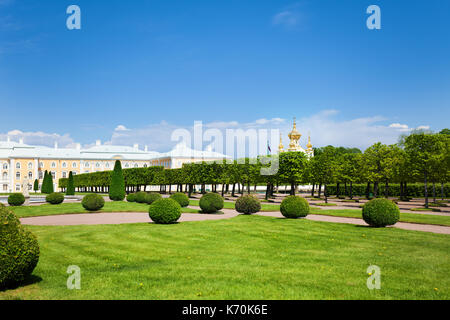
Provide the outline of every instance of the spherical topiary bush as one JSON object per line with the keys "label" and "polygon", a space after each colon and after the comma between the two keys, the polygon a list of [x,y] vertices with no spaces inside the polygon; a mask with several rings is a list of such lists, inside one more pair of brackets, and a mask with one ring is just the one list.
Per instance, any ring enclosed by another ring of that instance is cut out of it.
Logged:
{"label": "spherical topiary bush", "polygon": [[150,205],[156,201],[162,199],[162,196],[158,193],[148,193],[150,194],[146,194],[145,200],[145,204],[146,203]]}
{"label": "spherical topiary bush", "polygon": [[250,195],[246,195],[239,198],[238,198],[235,204],[235,209],[240,213],[247,214],[251,214],[259,212],[261,209],[261,205],[260,201],[256,196]]}
{"label": "spherical topiary bush", "polygon": [[140,191],[135,194],[135,201],[138,203],[146,203],[146,198],[148,194],[146,192]]}
{"label": "spherical topiary bush", "polygon": [[24,204],[25,202],[25,198],[23,194],[21,193],[15,193],[10,195],[9,194],[8,200],[8,204],[11,206],[20,206]]}
{"label": "spherical topiary bush", "polygon": [[82,201],[82,205],[86,210],[91,211],[97,211],[104,207],[105,201],[102,196],[101,196],[97,194],[89,194],[84,197]]}
{"label": "spherical topiary bush", "polygon": [[0,289],[15,285],[23,281],[32,273],[38,262],[39,258],[39,245],[35,236],[21,226],[20,222],[13,212],[4,207],[0,206]]}
{"label": "spherical topiary bush", "polygon": [[222,197],[218,194],[216,193],[208,193],[204,195],[201,198],[199,203],[200,207],[204,213],[214,213],[224,208],[224,201]]}
{"label": "spherical topiary bush", "polygon": [[170,198],[171,198],[179,203],[181,207],[187,207],[189,204],[189,199],[187,195],[183,193],[176,193],[170,196]]}
{"label": "spherical topiary bush", "polygon": [[150,205],[149,210],[149,216],[155,224],[171,224],[177,222],[181,215],[181,208],[180,204],[176,201],[167,197],[166,199],[161,199],[156,201]]}
{"label": "spherical topiary bush", "polygon": [[130,193],[132,194],[128,194],[126,198],[128,202],[136,202],[136,194],[134,193]]}
{"label": "spherical topiary bush", "polygon": [[64,195],[60,193],[52,193],[46,196],[46,202],[51,203],[49,204],[55,205],[60,204],[64,202]]}
{"label": "spherical topiary bush", "polygon": [[374,199],[368,202],[363,206],[362,213],[363,218],[366,223],[373,227],[383,227],[392,225],[396,224],[399,220],[400,216],[400,211],[397,205],[393,202],[387,199],[383,199]]}
{"label": "spherical topiary bush", "polygon": [[307,200],[301,197],[295,196],[287,196],[282,202],[280,206],[280,211],[284,217],[294,219],[298,218],[305,217],[309,214],[310,210],[309,204],[308,204]]}

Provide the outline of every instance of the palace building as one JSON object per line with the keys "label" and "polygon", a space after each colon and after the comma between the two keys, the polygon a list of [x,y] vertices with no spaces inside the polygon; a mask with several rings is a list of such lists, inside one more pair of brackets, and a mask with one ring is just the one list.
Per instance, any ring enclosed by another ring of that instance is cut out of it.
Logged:
{"label": "palace building", "polygon": [[116,160],[120,160],[123,169],[156,166],[162,166],[166,168],[181,168],[184,163],[220,160],[228,157],[220,153],[209,151],[199,151],[191,149],[183,143],[178,144],[171,152],[163,153],[148,151],[147,146],[142,151],[137,144],[132,147],[124,146],[103,145],[98,140],[95,146],[84,149],[79,145],[75,148],[58,148],[57,143],[53,148],[41,146],[33,146],[24,144],[22,139],[17,142],[13,142],[8,137],[8,141],[0,141],[0,192],[6,193],[17,192],[23,192],[22,185],[27,182],[31,191],[34,180],[38,178],[40,186],[43,180],[44,172],[48,171],[53,175],[54,189],[57,190],[59,178],[68,178],[70,170],[74,174],[79,174],[112,170]]}
{"label": "palace building", "polygon": [[[298,131],[297,129],[296,118],[294,118],[293,128],[292,130],[288,135],[290,141],[289,146],[287,150],[287,152],[302,152],[306,154],[308,158],[310,158],[314,156],[314,152],[310,137],[308,137],[308,142],[305,149],[300,146],[299,141],[300,140],[302,136]],[[281,153],[286,152],[283,143],[282,139],[282,135],[280,133],[280,142],[278,150],[280,154]]]}

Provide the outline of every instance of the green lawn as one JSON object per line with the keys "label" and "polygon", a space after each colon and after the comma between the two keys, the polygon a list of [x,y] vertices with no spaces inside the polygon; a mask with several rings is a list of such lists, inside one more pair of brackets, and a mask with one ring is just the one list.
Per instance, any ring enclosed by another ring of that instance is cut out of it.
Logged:
{"label": "green lawn", "polygon": [[[304,220],[292,220],[258,216],[239,216],[232,219],[215,221],[187,222],[171,225],[138,224],[124,225],[53,227],[29,227],[38,237],[41,250],[40,261],[33,274],[35,283],[13,290],[0,292],[0,299],[247,299],[450,299],[450,251],[449,236],[389,228],[377,229],[344,224],[337,224]],[[381,267],[381,290],[369,291],[366,286],[367,276],[366,270],[371,264]],[[81,290],[67,290],[66,285],[67,277],[66,270],[71,264],[81,267]]]}
{"label": "green lawn", "polygon": [[[80,203],[64,203],[60,205],[49,205],[12,207],[11,208],[19,218],[39,216],[88,213]],[[407,222],[450,226],[450,216],[441,216],[425,214],[401,213],[401,217],[400,221]],[[123,202],[106,202],[104,208],[99,212],[148,212],[148,205],[144,204]],[[311,206],[311,214],[358,218],[362,218],[361,209],[326,210]],[[278,205],[261,203],[263,212],[276,212],[280,210]],[[183,208],[183,213],[200,213],[198,209]],[[231,202],[225,202],[225,209],[234,209],[235,205]],[[199,206],[199,200],[190,200],[190,206]]]}

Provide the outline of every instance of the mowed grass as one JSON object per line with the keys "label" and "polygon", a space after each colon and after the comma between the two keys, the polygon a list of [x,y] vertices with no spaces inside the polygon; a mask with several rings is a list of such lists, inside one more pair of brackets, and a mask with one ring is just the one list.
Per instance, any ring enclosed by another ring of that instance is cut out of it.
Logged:
{"label": "mowed grass", "polygon": [[[59,215],[72,214],[92,213],[84,209],[81,203],[64,203],[59,205],[54,205],[46,204],[38,206],[31,206],[9,207],[9,209],[13,210],[18,217],[21,218],[41,216]],[[106,202],[103,208],[96,212],[148,212],[149,208],[148,204],[121,201],[119,202]],[[182,208],[182,213],[198,213],[198,210],[187,208]]]}
{"label": "mowed grass", "polygon": [[[239,216],[232,219],[163,225],[148,224],[54,227],[29,227],[38,237],[41,250],[40,261],[33,274],[35,282],[29,285],[0,293],[0,299],[246,299],[450,299],[450,245],[450,236],[387,228],[379,229],[343,224],[337,224],[304,220],[292,220],[258,216]],[[68,290],[66,286],[68,276],[67,269],[71,264],[81,267],[81,290]],[[381,289],[372,291],[367,288],[367,268],[372,265],[381,267]]]}
{"label": "mowed grass", "polygon": [[[82,207],[81,203],[65,203],[58,205],[51,205],[47,204],[38,206],[32,206],[10,207],[16,214],[20,218],[40,216],[89,213]],[[406,222],[450,226],[450,216],[442,216],[427,214],[401,213],[400,218],[400,222]],[[120,202],[106,202],[104,208],[97,212],[148,212],[148,204],[131,203],[122,201]],[[311,214],[324,215],[343,217],[362,218],[361,209],[353,209],[331,210],[322,209],[311,206]],[[280,212],[280,206],[278,205],[261,203],[261,212]],[[201,213],[199,209],[187,208],[183,208],[182,213]],[[224,209],[235,209],[235,204],[232,202],[224,202]],[[199,200],[190,200],[190,206],[199,206]]]}

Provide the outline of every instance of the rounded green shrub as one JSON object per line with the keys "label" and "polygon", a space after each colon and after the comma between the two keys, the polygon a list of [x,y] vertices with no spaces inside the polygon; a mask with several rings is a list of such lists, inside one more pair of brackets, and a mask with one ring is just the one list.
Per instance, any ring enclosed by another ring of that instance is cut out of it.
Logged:
{"label": "rounded green shrub", "polygon": [[97,211],[104,207],[105,201],[103,197],[97,194],[89,194],[84,197],[82,201],[82,205],[86,210],[91,211]]}
{"label": "rounded green shrub", "polygon": [[280,206],[280,211],[284,217],[294,219],[298,218],[305,217],[309,214],[310,210],[309,204],[308,204],[307,200],[301,197],[297,196],[287,196],[282,202]]}
{"label": "rounded green shrub", "polygon": [[6,288],[18,284],[26,279],[32,273],[38,262],[39,258],[39,245],[35,236],[21,225],[19,220],[11,210],[3,206],[0,206],[0,288]]}
{"label": "rounded green shrub", "polygon": [[138,203],[146,203],[146,198],[148,194],[146,192],[140,191],[135,194],[135,201]]}
{"label": "rounded green shrub", "polygon": [[46,202],[51,203],[49,204],[55,205],[60,204],[64,202],[64,195],[60,193],[52,193],[46,196]]}
{"label": "rounded green shrub", "polygon": [[366,223],[373,227],[383,227],[392,225],[396,224],[399,220],[400,216],[400,211],[398,207],[395,203],[390,200],[381,198],[377,198],[372,200],[368,202],[363,206],[362,213],[363,218]]}
{"label": "rounded green shrub", "polygon": [[204,213],[214,213],[224,208],[224,201],[222,197],[219,194],[215,193],[207,193],[202,196],[199,202],[200,207]]}
{"label": "rounded green shrub", "polygon": [[176,193],[172,195],[171,194],[170,198],[178,202],[179,203],[181,207],[187,207],[189,204],[189,199],[187,195],[183,193]]}
{"label": "rounded green shrub", "polygon": [[25,202],[25,198],[23,194],[21,193],[14,193],[10,195],[9,194],[8,200],[8,204],[11,206],[20,206],[24,204]]}
{"label": "rounded green shrub", "polygon": [[132,194],[128,194],[126,198],[128,202],[136,202],[136,194],[134,193],[130,193]]}
{"label": "rounded green shrub", "polygon": [[236,200],[235,207],[236,211],[240,213],[247,214],[253,214],[259,212],[261,209],[261,205],[260,201],[256,196],[252,195],[246,195],[240,197]]}
{"label": "rounded green shrub", "polygon": [[148,193],[150,194],[146,194],[145,200],[145,204],[146,203],[150,205],[156,201],[162,199],[162,196],[158,193]]}
{"label": "rounded green shrub", "polygon": [[149,210],[149,216],[155,224],[171,224],[177,222],[181,215],[181,208],[180,204],[176,201],[167,197],[166,199],[161,199],[156,201],[150,205]]}

